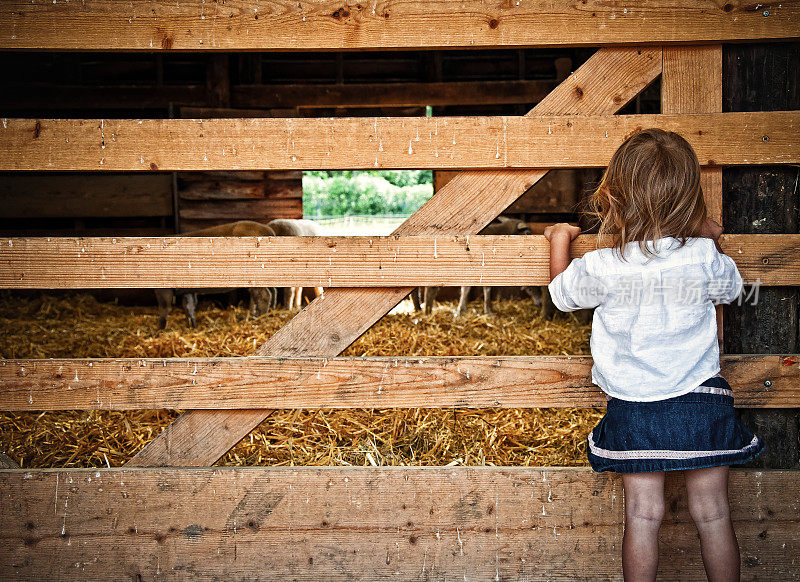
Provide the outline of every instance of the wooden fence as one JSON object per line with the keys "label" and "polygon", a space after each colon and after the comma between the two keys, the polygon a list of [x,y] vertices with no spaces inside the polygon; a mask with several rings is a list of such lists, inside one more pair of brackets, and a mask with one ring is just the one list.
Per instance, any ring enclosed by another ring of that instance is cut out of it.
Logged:
{"label": "wooden fence", "polygon": [[[722,165],[798,164],[800,112],[722,113],[722,42],[800,38],[800,2],[758,4],[653,1],[645,5],[549,2],[546,9],[529,2],[315,2],[85,2],[0,3],[0,47],[4,50],[194,51],[506,47],[576,45],[603,47],[523,117],[434,118],[139,120],[3,119],[0,131],[0,171],[296,170],[306,168],[466,168],[389,237],[297,239],[67,238],[0,239],[0,286],[8,288],[163,287],[221,283],[252,286],[290,283],[331,287],[259,347],[255,358],[4,360],[0,366],[0,405],[9,410],[191,408],[120,469],[0,470],[0,572],[4,579],[178,579],[187,577],[329,579],[489,579],[620,578],[622,487],[617,477],[584,469],[511,467],[367,468],[208,468],[267,416],[271,407],[508,406],[602,406],[602,394],[590,384],[588,357],[337,358],[340,353],[419,284],[544,284],[547,280],[547,246],[542,237],[482,237],[475,234],[552,168],[602,166],[623,138],[641,126],[678,129],[694,144],[703,165],[703,188],[713,218],[722,217]],[[800,506],[796,490],[797,472],[734,470],[731,507],[742,549],[744,576],[751,579],[800,578]],[[736,379],[738,407],[800,407],[798,355],[723,356],[723,372]],[[798,236],[725,235],[722,243],[748,280],[767,285],[798,285]],[[702,579],[699,544],[687,514],[682,482],[670,474],[661,571],[664,579]],[[659,75],[662,83],[662,115],[613,115]],[[577,256],[595,247],[594,237],[580,237]],[[289,257],[302,244],[303,260]]]}

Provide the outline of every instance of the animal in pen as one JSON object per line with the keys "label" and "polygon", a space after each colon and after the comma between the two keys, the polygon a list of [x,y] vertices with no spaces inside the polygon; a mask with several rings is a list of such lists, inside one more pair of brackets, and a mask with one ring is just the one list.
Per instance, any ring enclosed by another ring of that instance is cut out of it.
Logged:
{"label": "animal in pen", "polygon": [[[362,407],[369,396],[376,407],[567,406],[579,394],[584,406],[603,407],[603,395],[591,385],[589,359],[577,359],[561,346],[556,357],[501,362],[479,357],[487,373],[478,373],[478,362],[436,357],[441,375],[432,377],[417,359],[398,363],[337,357],[415,286],[431,280],[410,278],[406,271],[387,287],[333,289],[270,336],[257,352],[265,358],[244,358],[224,364],[239,367],[238,377],[220,373],[218,360],[153,358],[127,369],[115,360],[100,365],[69,360],[67,374],[22,361],[7,363],[5,385],[20,392],[19,404],[27,406],[63,374],[55,405],[74,407],[83,391],[87,408],[122,408],[118,395],[133,371],[146,381],[128,382],[131,406],[142,407],[141,391],[152,387],[154,396],[179,396],[184,414],[139,451],[126,468],[0,471],[4,503],[0,579],[51,579],[158,578],[169,574],[221,579],[264,576],[264,548],[280,548],[268,554],[270,576],[312,579],[407,579],[421,577],[498,579],[619,578],[624,512],[632,507],[617,476],[593,473],[586,467],[355,467],[211,467],[290,396],[297,408]],[[615,145],[588,132],[563,129],[588,115],[592,124],[623,123],[615,114],[660,75],[665,122],[687,125],[700,117],[723,120],[720,92],[723,61],[729,71],[740,61],[723,54],[721,43],[797,38],[798,7],[792,2],[752,11],[733,5],[714,11],[698,2],[680,7],[685,21],[675,27],[674,7],[657,2],[647,14],[597,4],[591,13],[523,4],[498,13],[490,2],[460,8],[439,3],[400,3],[374,18],[374,35],[353,34],[368,16],[351,7],[333,12],[334,27],[325,14],[305,13],[276,27],[264,14],[232,19],[226,36],[200,6],[180,34],[159,37],[170,16],[138,10],[131,22],[128,6],[87,1],[79,7],[58,6],[37,17],[38,6],[26,11],[27,29],[9,17],[0,17],[15,32],[11,50],[118,51],[176,50],[251,51],[424,49],[429,46],[477,51],[484,47],[518,49],[520,77],[525,77],[530,44],[602,47],[532,109],[532,118],[562,115],[567,121],[554,120],[555,138],[540,130],[520,154],[521,141],[488,143],[483,151],[461,138],[462,159],[482,169],[464,172],[451,187],[440,189],[397,236],[434,232],[443,236],[474,235],[544,174],[542,169],[564,163],[568,147],[533,148],[538,141],[576,135],[589,151]],[[732,469],[732,517],[740,531],[744,579],[788,579],[796,576],[798,513],[791,471]],[[136,152],[153,147],[161,171],[242,168],[253,132],[232,138],[216,119],[192,128],[192,139],[162,139],[178,120],[163,120],[166,129],[135,140]],[[797,405],[794,343],[770,347],[772,367],[765,369],[761,357],[726,355],[743,382],[740,406]],[[672,476],[667,477],[668,518],[663,520],[662,578],[701,579],[700,555],[684,496]],[[723,164],[742,162],[732,154],[761,149],[776,163],[797,163],[797,149],[780,158],[781,131],[743,123],[735,149],[726,132],[702,132],[715,181],[703,193],[721,209]],[[103,120],[68,124],[69,148],[42,147],[52,129],[45,119],[0,137],[34,144],[30,152],[7,147],[15,169],[45,170],[60,157],[72,172],[94,151],[95,131],[80,149],[80,130]],[[782,263],[799,244],[796,236],[733,235],[724,242],[753,276],[773,277],[770,284],[798,285],[797,273]],[[399,129],[378,134],[379,119],[372,124],[374,141],[331,139],[331,167],[342,167],[337,152],[357,170],[379,149],[381,164],[420,164],[427,149]],[[318,161],[293,139],[300,122],[287,120],[287,149],[264,147],[245,167],[293,168]],[[81,278],[50,268],[55,284],[111,283],[99,274]],[[206,75],[214,88],[232,54],[211,54]],[[435,148],[452,138],[440,130],[428,167],[461,164]],[[208,147],[209,160],[199,163],[199,140],[217,145],[221,136],[236,149]],[[261,60],[241,69],[244,82],[263,80]],[[100,163],[110,167],[127,134],[121,132]],[[120,171],[145,170],[148,160],[127,156]],[[284,371],[266,378],[263,365],[286,371],[287,362],[304,373],[293,379]],[[537,259],[534,284],[545,285],[548,267]],[[452,426],[465,437],[464,415],[453,409]],[[6,267],[9,285],[34,287]],[[602,161],[575,154],[574,164],[600,165]],[[745,335],[735,325],[725,340],[731,345]],[[213,106],[233,104],[224,88]],[[331,135],[341,131],[341,119],[331,119]],[[49,255],[43,252],[29,263],[45,265]],[[415,378],[423,390],[408,389],[408,378]],[[757,71],[771,60],[758,53]],[[79,26],[52,27],[63,18]],[[158,32],[151,38],[141,33],[145,25]],[[580,250],[590,248],[593,238],[583,237]],[[174,149],[181,157],[175,164],[167,159]],[[152,384],[159,373],[167,390]],[[291,437],[307,436],[295,424]],[[360,381],[351,373],[369,367]],[[285,377],[300,389],[286,391]],[[403,21],[403,35],[390,33]],[[260,401],[246,400],[262,389]],[[430,18],[445,23],[431,29]],[[537,253],[547,246],[536,238]]]}
{"label": "animal in pen", "polygon": [[[482,235],[532,235],[529,225],[522,221],[506,216],[500,215],[478,233]],[[424,302],[424,310],[425,314],[431,314],[438,294],[439,287],[420,287],[410,294],[416,310],[421,310],[421,302]],[[467,307],[471,286],[462,286],[460,290],[460,297],[455,316],[461,316]],[[484,305],[484,314],[492,315],[491,302],[492,286],[483,286]],[[526,292],[534,298],[531,287],[523,287]]]}
{"label": "animal in pen", "polygon": [[[273,230],[276,236],[321,236],[322,232],[319,226],[312,221],[303,219],[275,219],[268,223]],[[284,307],[289,310],[302,308],[302,287],[288,287],[283,289],[284,295]],[[314,292],[317,297],[323,293],[323,287],[315,287]]]}
{"label": "animal in pen", "polygon": [[[155,290],[160,315],[159,326],[161,330],[166,328],[167,319],[177,295],[181,297],[181,304],[187,318],[188,326],[196,327],[196,318],[195,313],[198,299],[198,295],[234,291],[230,288],[168,288]],[[224,224],[184,233],[177,236],[206,237],[229,236],[274,236],[275,232],[270,226],[253,221],[239,221],[232,223]],[[252,287],[248,289],[250,298],[249,311],[254,315],[268,312],[276,307],[277,299],[277,292],[275,288],[265,287]]]}

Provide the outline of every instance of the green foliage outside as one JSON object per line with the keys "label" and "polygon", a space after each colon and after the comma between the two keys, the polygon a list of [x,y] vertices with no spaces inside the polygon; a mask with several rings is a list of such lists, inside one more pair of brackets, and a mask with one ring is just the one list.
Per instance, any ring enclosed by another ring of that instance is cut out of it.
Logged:
{"label": "green foliage outside", "polygon": [[303,182],[303,211],[306,218],[329,216],[412,214],[433,195],[432,173],[430,170],[377,170],[373,171],[304,171]]}

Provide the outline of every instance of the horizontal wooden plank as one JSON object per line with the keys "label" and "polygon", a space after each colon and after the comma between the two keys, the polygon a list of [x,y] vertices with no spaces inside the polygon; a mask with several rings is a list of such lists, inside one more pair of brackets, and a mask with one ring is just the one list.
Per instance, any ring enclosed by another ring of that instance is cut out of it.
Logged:
{"label": "horizontal wooden plank", "polygon": [[541,168],[605,166],[623,139],[642,127],[659,127],[679,132],[690,141],[703,165],[772,164],[800,163],[800,111],[780,112],[739,112],[680,115],[430,117],[195,119],[108,119],[4,119],[0,135],[0,170],[72,170],[93,171],[331,169],[415,168]]}
{"label": "horizontal wooden plank", "polygon": [[[606,398],[590,379],[591,358],[587,356],[422,357],[318,358],[320,357],[270,357],[177,358],[163,359],[25,359],[0,361],[0,409],[15,411],[53,410],[224,409],[289,408],[498,407],[604,407]],[[800,407],[800,355],[723,355],[721,373],[730,379],[737,407],[780,408]]]}
{"label": "horizontal wooden plank", "polygon": [[224,219],[230,221],[247,219],[252,220],[269,220],[293,213],[302,212],[302,199],[295,197],[271,197],[267,198],[244,200],[180,200],[179,211],[181,219]]}
{"label": "horizontal wooden plank", "polygon": [[[55,83],[37,83],[7,85],[0,96],[0,111],[36,111],[40,116],[43,111],[74,109],[79,110],[134,110],[153,109],[166,111],[172,103],[180,103],[184,105],[205,105],[208,101],[208,94],[205,86],[183,84],[179,85],[67,85]],[[58,95],[57,99],[53,98],[54,94]]]}
{"label": "horizontal wooden plank", "polygon": [[190,182],[185,187],[179,188],[179,195],[181,199],[188,200],[198,200],[219,199],[223,200],[246,199],[263,199],[265,194],[264,189],[264,182],[224,181],[212,181],[208,182]]}
{"label": "horizontal wooden plank", "polygon": [[[278,286],[377,287],[477,285],[507,286],[548,284],[549,280],[549,244],[543,236],[427,235],[422,236],[346,237],[190,237],[10,238],[0,241],[0,288],[68,288],[219,287]],[[800,264],[796,261],[800,248],[800,235],[722,235],[721,245],[737,264],[744,279],[764,285],[800,285]],[[571,246],[574,258],[598,247],[596,235],[581,235]]]}
{"label": "horizontal wooden plank", "polygon": [[[2,470],[0,476],[3,510],[0,514],[0,577],[6,580],[209,579],[253,579],[260,578],[305,580],[538,580],[621,579],[623,491],[619,475],[592,472],[589,468],[469,467],[254,467],[212,469],[140,469]],[[730,508],[740,545],[743,580],[794,580],[800,577],[800,506],[796,495],[797,471],[733,469],[730,473]],[[659,581],[705,580],[696,529],[688,513],[683,476],[669,471],[665,488],[666,514],[660,533]]]}
{"label": "horizontal wooden plank", "polygon": [[697,0],[677,5],[667,0],[653,0],[644,7],[615,0],[599,4],[577,4],[564,0],[497,4],[486,0],[474,0],[437,2],[389,0],[378,5],[367,3],[351,5],[332,0],[315,0],[301,4],[270,1],[254,5],[244,0],[228,0],[223,4],[191,0],[177,4],[165,1],[135,0],[126,3],[86,0],[79,3],[32,3],[20,1],[0,3],[0,49],[152,51],[331,50],[411,48],[589,46],[654,43],[693,43],[797,38],[800,7],[794,0],[759,5],[711,4]]}
{"label": "horizontal wooden plank", "polygon": [[485,80],[481,81],[419,83],[359,83],[337,84],[239,85],[231,87],[231,99],[233,104],[240,107],[348,107],[352,108],[367,107],[401,107],[463,105],[522,104],[538,103],[558,84],[555,80],[530,80],[508,81]]}
{"label": "horizontal wooden plank", "polygon": [[29,175],[17,174],[0,176],[0,218],[91,217],[132,217],[169,216],[173,215],[172,200],[172,182],[170,174],[159,173],[150,175],[143,174],[129,175]]}
{"label": "horizontal wooden plank", "polygon": [[207,171],[203,172],[182,172],[178,174],[179,184],[186,182],[204,182],[216,180],[254,181],[260,181],[265,179],[268,173],[260,171]]}
{"label": "horizontal wooden plank", "polygon": [[0,237],[86,237],[137,236],[149,236],[154,237],[173,236],[175,232],[171,216],[166,222],[170,226],[158,227],[100,227],[96,228],[88,227],[64,228],[32,228],[28,229],[22,228],[4,229],[0,228]]}
{"label": "horizontal wooden plank", "polygon": [[302,178],[299,171],[297,177],[287,179],[275,178],[271,174],[280,174],[280,172],[269,172],[269,177],[259,181],[215,180],[206,182],[188,181],[178,187],[180,198],[186,200],[208,200],[212,199],[223,200],[278,198],[302,198]]}

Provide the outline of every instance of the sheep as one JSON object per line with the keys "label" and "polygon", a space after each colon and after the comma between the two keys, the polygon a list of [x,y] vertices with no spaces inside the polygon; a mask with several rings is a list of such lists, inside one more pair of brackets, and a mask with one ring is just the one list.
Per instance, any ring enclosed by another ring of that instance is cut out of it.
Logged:
{"label": "sheep", "polygon": [[[484,235],[528,235],[532,234],[529,225],[525,222],[501,215],[481,230],[479,234]],[[455,316],[461,316],[466,309],[471,288],[470,286],[461,286],[459,303],[456,312]],[[491,307],[491,297],[492,287],[488,286],[483,286],[484,306],[484,314],[489,315],[493,314]],[[524,287],[523,289],[530,293],[530,287]]]}
{"label": "sheep", "polygon": [[[319,226],[313,221],[302,219],[275,219],[267,224],[274,230],[276,236],[321,236],[322,232]],[[286,309],[291,310],[295,308],[302,309],[302,287],[288,287],[284,289],[284,305]],[[315,287],[315,296],[319,297],[323,292],[323,287]]]}
{"label": "sheep", "polygon": [[[499,216],[480,231],[480,235],[499,235],[532,234],[527,223],[505,216]],[[431,314],[439,287],[424,287],[424,314]],[[471,287],[466,285],[461,287],[459,304],[455,315],[460,316],[466,308]],[[485,286],[483,290],[484,294],[484,313],[491,314],[491,287]],[[420,306],[422,287],[411,293],[411,295],[415,310],[419,310]]]}
{"label": "sheep", "polygon": [[[529,235],[534,234],[529,225],[525,222],[501,215],[479,232],[480,235]],[[541,306],[541,314],[544,319],[552,319],[558,311],[551,300],[547,286],[523,286],[522,291],[532,298],[535,305]],[[410,295],[415,311],[419,311],[423,302],[425,314],[431,314],[438,291],[438,287],[416,288]],[[466,309],[472,286],[462,286],[458,305],[454,315],[457,317],[462,315]],[[491,301],[492,287],[483,286],[484,314],[492,316]],[[591,310],[581,310],[575,314],[581,322],[587,323],[591,316]]]}
{"label": "sheep", "polygon": [[[186,314],[188,325],[194,328],[196,324],[195,311],[199,294],[220,293],[234,290],[230,288],[180,288],[176,289],[155,289],[160,315],[159,329],[165,329],[168,315],[171,311],[176,295],[181,295],[182,308]],[[224,224],[184,233],[177,236],[205,237],[222,236],[274,236],[276,232],[269,226],[258,222],[242,220],[237,222]],[[252,314],[265,313],[276,306],[277,298],[277,292],[276,288],[260,287],[253,287],[249,289],[250,300],[249,309]]]}

